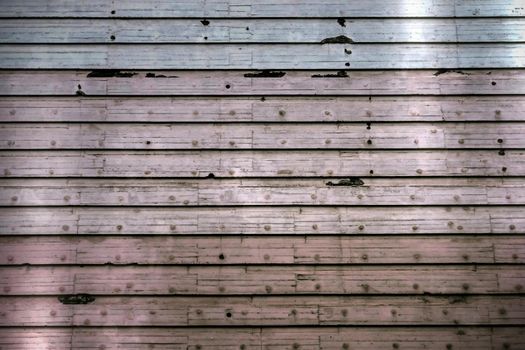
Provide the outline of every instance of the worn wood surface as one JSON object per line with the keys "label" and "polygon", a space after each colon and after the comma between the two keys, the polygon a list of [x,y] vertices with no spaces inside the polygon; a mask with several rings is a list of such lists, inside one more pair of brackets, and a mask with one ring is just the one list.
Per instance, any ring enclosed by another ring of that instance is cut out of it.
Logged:
{"label": "worn wood surface", "polygon": [[314,0],[176,0],[144,1],[0,0],[0,248],[0,349],[184,349],[333,350],[366,349],[497,350],[524,349],[525,299],[525,98],[525,0],[322,1]]}
{"label": "worn wood surface", "polygon": [[74,45],[54,44],[16,45],[8,44],[0,46],[0,69],[149,69],[153,66],[157,69],[170,69],[175,66],[180,69],[349,69],[424,69],[493,68],[516,68],[525,66],[525,48],[522,44],[500,43],[488,44],[293,44],[261,44],[257,45],[241,44],[227,44],[214,46],[212,51],[197,44],[140,44],[128,45],[112,44]]}
{"label": "worn wood surface", "polygon": [[411,43],[500,42],[525,42],[525,21],[521,18],[442,19],[415,19],[411,18],[395,19],[350,19],[342,21],[335,19],[273,19],[211,19],[203,24],[200,19],[145,19],[141,20],[89,19],[4,19],[0,25],[0,43],[164,43],[319,43],[325,39],[343,35],[356,43]]}
{"label": "worn wood surface", "polygon": [[464,296],[440,297],[430,296],[418,297],[408,296],[342,297],[326,296],[306,296],[249,297],[96,297],[94,301],[87,305],[64,305],[55,297],[8,297],[0,298],[0,326],[193,326],[294,326],[331,325],[340,326],[373,325],[377,326],[394,325],[421,326],[459,324],[463,326],[474,325],[522,325],[525,321],[525,315],[522,311],[525,306],[525,300],[518,296]]}
{"label": "worn wood surface", "polygon": [[493,179],[489,178],[357,178],[309,179],[286,179],[266,179],[200,179],[196,180],[140,179],[0,179],[0,205],[5,206],[169,206],[277,205],[361,205],[525,205],[525,185],[522,178]]}
{"label": "worn wood surface", "polygon": [[399,236],[386,238],[382,236],[346,236],[338,235],[310,236],[243,236],[222,235],[224,236],[112,236],[34,236],[20,237],[0,236],[0,263],[5,265],[38,264],[56,265],[137,264],[145,265],[210,264],[232,265],[239,264],[416,264],[482,263],[486,264],[499,263],[520,264],[525,262],[525,238],[517,235],[500,235],[496,236],[480,235],[468,236],[464,235],[442,236]]}
{"label": "worn wood surface", "polygon": [[525,176],[525,150],[509,150],[502,153],[497,150],[443,150],[439,152],[418,150],[402,151],[389,150],[383,151],[363,150],[355,151],[321,150],[317,151],[287,150],[285,158],[282,151],[110,151],[102,150],[98,151],[0,151],[0,163],[4,169],[0,176],[7,177],[195,177],[298,177],[388,176]]}
{"label": "worn wood surface", "polygon": [[432,234],[454,233],[477,234],[508,234],[525,232],[525,211],[523,206],[445,207],[375,207],[371,209],[367,207],[281,207],[226,207],[212,208],[208,207],[188,208],[96,208],[82,207],[60,208],[4,208],[0,214],[0,234],[162,234],[166,235],[181,234],[351,234]]}
{"label": "worn wood surface", "polygon": [[[86,104],[90,96],[151,96],[222,95],[226,96],[247,95],[259,95],[258,100],[264,97],[270,101],[275,101],[267,96],[286,95],[302,96],[307,95],[352,95],[365,96],[375,102],[375,96],[386,95],[514,95],[525,94],[525,70],[508,69],[496,70],[410,70],[346,71],[332,67],[330,71],[290,71],[274,69],[268,71],[282,77],[264,77],[265,71],[164,71],[148,70],[144,71],[124,70],[58,71],[40,71],[0,70],[0,95],[42,95],[46,96],[55,95],[82,96],[81,102]],[[476,107],[467,111],[474,112],[482,111],[495,113],[504,107],[494,105],[487,108]],[[330,104],[330,109],[345,110],[343,105]],[[518,101],[523,97],[510,97],[510,101]],[[409,102],[403,97],[397,97],[398,101]],[[522,109],[522,102],[515,105]],[[489,100],[497,97],[488,96]],[[256,76],[262,73],[263,77]]]}
{"label": "worn wood surface", "polygon": [[292,266],[264,266],[260,265],[232,266],[88,266],[81,267],[69,266],[38,266],[0,267],[0,295],[49,295],[86,293],[94,295],[233,295],[310,294],[464,294],[522,294],[525,269],[522,265],[494,265],[448,265],[438,266],[418,265],[355,266],[349,265],[321,266],[310,265]]}
{"label": "worn wood surface", "polygon": [[152,347],[177,350],[196,349],[209,349],[216,348],[230,350],[238,349],[263,350],[291,349],[295,348],[311,350],[322,349],[337,350],[346,348],[364,350],[375,349],[388,350],[393,348],[394,344],[405,349],[420,349],[441,350],[448,347],[464,350],[475,348],[481,350],[489,350],[500,349],[504,347],[521,349],[525,343],[521,334],[525,331],[523,327],[473,327],[457,325],[445,327],[376,327],[372,326],[360,327],[288,327],[284,328],[274,327],[245,327],[241,328],[223,327],[206,328],[134,327],[113,327],[95,328],[84,326],[71,328],[57,327],[38,327],[0,328],[0,345],[7,346],[11,349],[24,350],[41,349],[42,343],[59,350],[77,348],[98,350],[102,347],[106,349],[147,349]]}
{"label": "worn wood surface", "polygon": [[104,0],[94,0],[87,3],[81,3],[71,0],[47,0],[43,1],[27,0],[2,0],[2,17],[159,17],[242,17],[281,17],[285,18],[296,17],[439,17],[472,17],[493,16],[500,17],[525,15],[525,2],[521,0],[506,1],[502,0],[487,1],[483,0],[414,0],[407,1],[397,0],[386,2],[375,0],[364,2],[354,0],[350,1],[338,0],[323,1],[315,0],[303,0],[300,4],[292,0],[281,1],[269,0],[262,1],[248,0],[237,1],[225,0],[180,0],[176,2],[165,0],[155,2],[155,6],[143,1],[135,0],[120,0],[116,2],[108,2]]}
{"label": "worn wood surface", "polygon": [[[160,122],[178,123],[191,122],[264,122],[268,123],[281,122],[435,122],[443,121],[456,122],[486,121],[525,121],[525,99],[520,96],[406,96],[392,97],[382,96],[366,97],[362,96],[334,97],[263,97],[221,97],[115,97],[111,98],[91,97],[0,97],[0,122],[127,122],[131,123]],[[66,93],[71,94],[71,91],[55,91],[59,94]],[[501,127],[507,126],[500,123]]]}
{"label": "worn wood surface", "polygon": [[0,149],[136,149],[140,150],[151,149],[277,149],[450,149],[474,148],[479,149],[525,149],[525,123],[502,124],[498,123],[457,123],[412,123],[408,124],[382,123],[373,126],[369,123],[353,124],[248,124],[244,123],[230,124],[96,124],[92,123],[58,124],[50,125],[46,123],[0,124]]}

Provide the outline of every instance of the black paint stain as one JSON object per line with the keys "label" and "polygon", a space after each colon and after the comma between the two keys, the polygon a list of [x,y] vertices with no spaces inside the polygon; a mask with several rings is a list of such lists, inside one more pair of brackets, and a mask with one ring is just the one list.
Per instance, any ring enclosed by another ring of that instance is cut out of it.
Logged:
{"label": "black paint stain", "polygon": [[145,77],[148,78],[178,78],[178,76],[168,76],[160,74],[151,73],[147,73]]}
{"label": "black paint stain", "polygon": [[88,294],[75,294],[73,295],[67,295],[59,296],[58,299],[62,304],[88,304],[94,302],[96,298]]}
{"label": "black paint stain", "polygon": [[86,96],[86,93],[81,90],[82,88],[80,84],[78,86],[78,90],[76,91],[76,95],[79,96]]}
{"label": "black paint stain", "polygon": [[343,18],[339,18],[338,20],[337,18],[337,23],[342,27],[346,27],[346,20]]}
{"label": "black paint stain", "polygon": [[206,19],[199,21],[205,26],[207,26],[211,23],[207,20]]}
{"label": "black paint stain", "polygon": [[328,186],[348,186],[355,187],[364,185],[364,183],[361,179],[354,177],[349,177],[351,178],[341,180],[336,183],[334,183],[330,181],[325,184]]}
{"label": "black paint stain", "polygon": [[335,74],[317,74],[310,76],[313,78],[345,78],[349,77],[349,76],[345,70],[340,70],[342,71],[339,71]]}
{"label": "black paint stain", "polygon": [[323,39],[320,43],[323,44],[344,44],[353,43],[353,40],[350,38],[344,35],[340,35],[340,36]]}
{"label": "black paint stain", "polygon": [[249,78],[280,78],[286,75],[286,73],[281,71],[277,71],[263,70],[264,71],[253,73],[248,73],[244,74],[244,77]]}
{"label": "black paint stain", "polygon": [[467,73],[460,70],[443,69],[439,69],[432,75],[437,76],[444,74],[451,73],[455,73],[463,75],[470,75],[470,73]]}
{"label": "black paint stain", "polygon": [[133,76],[137,74],[138,73],[132,72],[122,72],[119,70],[101,69],[103,70],[94,70],[89,73],[88,73],[87,77],[89,78],[102,77],[117,77],[128,78]]}

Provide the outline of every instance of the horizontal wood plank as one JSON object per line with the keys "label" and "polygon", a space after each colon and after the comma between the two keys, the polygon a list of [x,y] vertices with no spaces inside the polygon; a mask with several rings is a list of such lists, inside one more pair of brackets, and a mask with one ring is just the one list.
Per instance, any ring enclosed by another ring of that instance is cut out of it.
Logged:
{"label": "horizontal wood plank", "polygon": [[180,234],[366,234],[427,234],[454,233],[477,234],[512,234],[525,232],[525,212],[522,206],[498,207],[376,207],[372,210],[367,207],[267,207],[171,208],[95,208],[80,207],[68,208],[4,208],[0,214],[0,234],[22,234],[161,234],[165,235]]}
{"label": "horizontal wood plank", "polygon": [[[520,96],[506,96],[466,96],[462,97],[442,96],[419,96],[389,97],[385,96],[363,97],[354,96],[344,97],[266,97],[262,100],[257,97],[123,97],[117,98],[83,97],[0,97],[0,122],[168,122],[172,123],[197,122],[371,122],[437,122],[444,121],[455,122],[486,121],[525,121],[525,98]],[[58,93],[75,93],[71,91],[54,91]]]}
{"label": "horizontal wood plank", "polygon": [[290,236],[265,237],[257,236],[194,236],[190,237],[164,236],[108,236],[94,237],[56,236],[0,237],[0,264],[14,265],[27,264],[35,265],[42,264],[56,265],[77,264],[85,265],[98,264],[164,264],[168,265],[185,264],[336,264],[351,264],[484,263],[525,263],[525,238],[518,236],[402,236],[387,238],[383,236],[328,236]]}
{"label": "horizontal wood plank", "polygon": [[412,178],[408,179],[398,178],[337,178],[328,180],[299,179],[218,179],[177,180],[163,179],[0,179],[0,205],[6,206],[163,206],[284,205],[436,205],[525,205],[525,184],[522,178]]}
{"label": "horizontal wood plank", "polygon": [[233,295],[310,294],[468,294],[519,294],[523,292],[523,283],[525,276],[525,267],[517,265],[487,265],[477,266],[455,265],[433,266],[355,266],[349,265],[327,266],[247,266],[47,266],[0,267],[0,290],[2,295],[49,295],[87,293],[93,295]]}
{"label": "horizontal wood plank", "polygon": [[165,150],[218,149],[345,149],[460,149],[464,148],[489,149],[525,149],[525,123],[457,123],[411,123],[407,124],[383,123],[372,126],[368,123],[354,124],[248,124],[244,123],[228,124],[101,124],[92,123],[76,124],[57,123],[50,125],[46,123],[0,124],[0,149],[119,149],[142,150],[154,149]]}
{"label": "horizontal wood plank", "polygon": [[[0,95],[58,95],[83,96],[76,102],[85,106],[90,96],[124,96],[231,95],[261,95],[271,101],[266,95],[352,95],[366,96],[371,103],[379,95],[478,95],[525,94],[525,70],[445,70],[447,69],[401,71],[397,70],[377,71],[346,71],[331,67],[335,71],[281,71],[272,66],[271,71],[162,71],[104,70],[80,71],[34,71],[0,70]],[[460,118],[464,114],[484,112],[494,113],[496,118],[502,115],[496,110],[505,111],[508,107],[486,104],[487,108],[483,105],[461,112]],[[345,105],[337,106],[332,102],[328,111],[340,112],[333,116],[347,114],[355,108],[347,109]],[[205,101],[198,104],[185,106],[193,112]],[[277,108],[279,120],[285,119],[282,112]],[[522,100],[518,100],[519,111],[523,109]],[[411,114],[417,116],[419,110],[415,108]],[[159,109],[149,106],[147,111]],[[407,102],[403,97],[396,100]],[[301,114],[306,111],[303,104]],[[370,117],[365,110],[365,117]],[[509,101],[517,102],[511,97]],[[484,98],[498,98],[492,96]],[[368,108],[373,106],[369,103]]]}
{"label": "horizontal wood plank", "polygon": [[467,325],[522,325],[525,321],[525,299],[518,296],[499,296],[439,297],[432,296],[416,297],[382,296],[354,297],[335,297],[331,296],[315,297],[287,297],[258,296],[250,297],[96,297],[94,301],[85,305],[62,304],[56,297],[0,297],[0,326],[195,326],[308,326],[317,325],[348,326],[364,325],[377,326],[394,326]]}
{"label": "horizontal wood plank", "polygon": [[383,350],[392,349],[393,344],[408,349],[417,349],[442,350],[448,346],[454,349],[466,350],[474,348],[478,350],[492,350],[506,347],[518,349],[522,348],[525,342],[521,335],[525,331],[524,327],[471,327],[465,326],[445,327],[376,327],[372,326],[360,327],[282,327],[247,327],[239,328],[231,327],[197,328],[114,327],[94,328],[82,326],[79,327],[34,327],[0,328],[0,345],[17,350],[40,350],[43,343],[57,350],[76,348],[98,350],[102,347],[106,349],[147,349],[152,347],[177,350],[218,348],[227,350],[242,349],[254,350],[300,349],[315,350],[319,349],[338,350],[346,348],[360,350]]}
{"label": "horizontal wood plank", "polygon": [[200,19],[147,19],[141,20],[101,19],[4,19],[0,25],[0,43],[149,43],[319,43],[324,39],[344,35],[356,43],[412,43],[501,42],[518,42],[525,41],[525,22],[522,18],[436,19],[416,19],[412,18],[396,19],[291,19],[273,19],[213,19],[204,21]]}
{"label": "horizontal wood plank", "polygon": [[497,150],[463,150],[423,151],[419,150],[397,151],[374,151],[370,150],[354,151],[319,150],[314,152],[301,150],[274,151],[116,151],[84,151],[0,151],[0,161],[3,171],[0,176],[8,177],[171,177],[306,177],[327,176],[331,177],[360,176],[499,176],[507,175],[516,176],[525,176],[525,150],[509,150],[502,153]]}
{"label": "horizontal wood plank", "polygon": [[103,45],[51,44],[17,45],[7,44],[0,46],[0,69],[151,69],[170,69],[174,67],[181,69],[346,69],[407,69],[520,68],[525,66],[525,47],[520,44],[497,44],[490,44],[288,44],[261,44],[257,45],[241,44],[231,44],[215,45],[212,51],[198,44],[165,44]]}
{"label": "horizontal wood plank", "polygon": [[285,18],[296,17],[429,17],[466,17],[489,16],[501,17],[508,16],[520,16],[525,14],[525,2],[521,0],[515,0],[511,2],[503,0],[494,0],[489,2],[482,0],[412,0],[408,1],[398,0],[387,2],[376,0],[366,2],[337,0],[324,1],[314,0],[303,0],[300,4],[291,0],[283,1],[267,0],[263,1],[247,0],[237,1],[211,0],[186,0],[174,2],[167,0],[157,1],[154,6],[138,0],[120,0],[116,2],[108,2],[104,0],[93,0],[88,3],[82,4],[72,0],[47,0],[43,2],[34,0],[8,0],[2,2],[3,8],[2,17],[168,17],[281,17]]}

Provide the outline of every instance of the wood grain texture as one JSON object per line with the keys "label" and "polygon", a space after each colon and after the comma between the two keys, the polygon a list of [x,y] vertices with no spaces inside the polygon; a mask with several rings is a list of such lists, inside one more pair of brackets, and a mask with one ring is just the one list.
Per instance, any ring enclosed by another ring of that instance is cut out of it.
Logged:
{"label": "wood grain texture", "polygon": [[286,44],[260,44],[256,45],[242,44],[232,44],[216,45],[210,50],[198,44],[145,44],[123,45],[119,44],[107,45],[100,44],[86,45],[43,44],[25,45],[8,44],[0,46],[0,69],[152,69],[171,69],[175,66],[179,69],[346,69],[422,69],[501,68],[520,68],[525,66],[525,47],[520,44],[510,44],[493,43],[489,44]]}
{"label": "wood grain texture", "polygon": [[0,214],[0,234],[38,235],[43,234],[159,234],[165,235],[182,234],[375,234],[430,234],[453,233],[478,234],[512,234],[525,232],[525,212],[522,206],[469,207],[376,207],[372,210],[366,207],[275,207],[268,207],[136,208],[93,208],[86,207],[62,208],[43,207],[39,208],[4,208]]}
{"label": "wood grain texture", "polygon": [[196,122],[354,122],[432,122],[447,121],[451,122],[492,121],[525,121],[525,98],[521,96],[510,96],[415,96],[393,97],[382,96],[366,97],[353,96],[343,97],[265,97],[263,101],[258,97],[100,97],[0,97],[0,121],[7,122],[165,122],[173,123]]}
{"label": "wood grain texture", "polygon": [[262,1],[248,0],[237,1],[225,0],[184,0],[175,2],[167,0],[157,1],[154,6],[139,0],[122,0],[112,3],[102,0],[94,0],[84,4],[80,4],[72,0],[48,0],[44,1],[26,0],[3,0],[1,3],[3,8],[2,17],[149,17],[285,17],[402,17],[463,17],[492,16],[500,17],[511,16],[520,16],[525,14],[525,2],[521,0],[506,1],[502,0],[487,1],[483,0],[413,0],[407,1],[397,0],[386,3],[380,0],[376,0],[364,2],[356,1],[332,0],[328,1],[310,0],[303,1],[299,4],[292,0],[281,1],[269,0]]}
{"label": "wood grain texture", "polygon": [[212,264],[232,265],[239,264],[383,264],[500,263],[519,264],[525,262],[525,237],[514,235],[482,236],[399,236],[395,237],[371,236],[272,236],[268,237],[254,236],[223,236],[144,236],[104,236],[94,237],[56,236],[0,237],[0,265],[42,264],[56,265],[79,264],[83,265],[102,264],[139,264],[143,265]]}
{"label": "wood grain texture", "polygon": [[415,19],[411,18],[395,19],[349,19],[342,22],[335,19],[279,19],[270,19],[210,19],[204,26],[200,19],[144,19],[140,20],[104,19],[4,19],[0,25],[0,43],[145,43],[149,44],[154,43],[319,43],[324,39],[344,35],[356,43],[402,43],[511,42],[525,42],[525,22],[523,18],[431,19]]}
{"label": "wood grain texture", "polygon": [[0,176],[9,177],[176,177],[309,177],[326,176],[330,177],[361,176],[486,176],[525,176],[525,150],[509,150],[502,154],[497,150],[463,150],[423,151],[419,150],[399,151],[374,151],[370,150],[354,151],[319,150],[314,152],[299,150],[277,151],[102,151],[0,151],[0,163],[4,169]]}
{"label": "wood grain texture", "polygon": [[24,295],[29,296],[86,293],[93,295],[238,295],[260,295],[283,294],[291,295],[310,294],[447,294],[522,294],[525,269],[522,265],[480,265],[406,266],[402,265],[376,266],[367,265],[363,266],[342,265],[330,266],[247,266],[42,266],[0,267],[0,287],[1,295]]}
{"label": "wood grain texture", "polygon": [[140,150],[157,149],[161,150],[222,149],[228,150],[243,149],[433,149],[525,149],[525,123],[456,123],[411,123],[407,124],[383,123],[372,126],[368,123],[354,124],[250,124],[246,123],[228,124],[99,124],[92,123],[58,124],[50,125],[46,123],[0,124],[0,149],[121,149]]}
{"label": "wood grain texture", "polygon": [[405,349],[415,350],[423,348],[433,350],[442,350],[448,345],[455,349],[466,350],[474,348],[481,350],[492,350],[507,347],[519,349],[525,344],[521,334],[525,331],[523,327],[473,327],[459,326],[438,327],[376,327],[372,326],[362,327],[288,327],[284,328],[274,327],[238,327],[196,328],[115,327],[93,328],[84,326],[71,328],[59,327],[36,327],[0,328],[0,345],[17,350],[26,350],[41,349],[42,344],[60,350],[75,348],[98,350],[102,347],[106,349],[148,349],[152,347],[177,350],[196,349],[210,349],[235,350],[240,348],[252,350],[302,349],[313,350],[321,349],[338,350],[345,348],[363,350],[385,350],[392,349],[394,344]]}
{"label": "wood grain texture", "polygon": [[525,321],[525,299],[518,296],[502,296],[436,297],[432,296],[416,297],[411,296],[337,297],[330,296],[314,297],[286,296],[249,297],[97,297],[94,302],[86,305],[64,305],[55,297],[6,297],[0,298],[1,315],[0,326],[193,326],[311,326],[315,325],[350,326],[362,325],[387,326],[476,325],[522,325]]}
{"label": "wood grain texture", "polygon": [[[160,70],[138,71],[128,70],[56,71],[40,71],[0,70],[0,95],[48,96],[57,95],[82,96],[81,103],[87,103],[89,96],[151,96],[222,95],[226,96],[239,95],[259,95],[259,100],[266,95],[309,95],[354,95],[370,97],[384,95],[502,95],[525,94],[525,70],[504,69],[500,70],[426,70],[348,71],[335,70],[329,71],[281,71],[272,66],[271,72],[282,72],[286,74],[280,78],[246,77],[245,74],[259,74],[259,71],[164,71]],[[495,113],[505,110],[495,105],[488,105],[488,109],[477,107],[469,113],[482,111]],[[330,104],[330,109],[340,110],[335,104]],[[96,77],[101,75],[110,75],[110,77]],[[337,78],[338,74],[348,75]],[[518,104],[521,111],[524,105]],[[492,96],[484,98],[498,98]]]}
{"label": "wood grain texture", "polygon": [[413,178],[363,178],[359,179],[338,178],[329,180],[315,179],[227,179],[174,180],[166,179],[0,179],[0,205],[7,206],[167,206],[282,205],[360,205],[408,205],[525,205],[525,184],[522,178]]}

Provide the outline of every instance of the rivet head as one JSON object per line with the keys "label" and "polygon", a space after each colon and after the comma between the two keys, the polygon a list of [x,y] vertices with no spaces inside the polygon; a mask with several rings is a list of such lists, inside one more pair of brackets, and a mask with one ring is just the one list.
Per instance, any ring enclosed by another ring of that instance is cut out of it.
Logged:
{"label": "rivet head", "polygon": [[68,231],[69,230],[69,226],[67,225],[63,225],[62,228],[63,231]]}
{"label": "rivet head", "polygon": [[365,226],[363,225],[359,225],[358,228],[360,230],[364,230]]}
{"label": "rivet head", "polygon": [[265,290],[267,293],[271,293],[272,291],[272,287],[267,285],[266,287],[265,285]]}
{"label": "rivet head", "polygon": [[422,174],[423,172],[423,170],[421,169],[417,169],[416,172],[418,174]]}
{"label": "rivet head", "polygon": [[315,230],[319,229],[318,228],[318,226],[319,225],[316,224],[312,225],[312,228]]}
{"label": "rivet head", "polygon": [[269,260],[270,259],[270,255],[268,254],[266,254],[263,256],[264,260]]}
{"label": "rivet head", "polygon": [[515,230],[516,226],[514,224],[510,224],[512,225],[509,225],[509,229],[511,230]]}
{"label": "rivet head", "polygon": [[271,226],[269,225],[265,225],[264,228],[265,231],[267,231],[271,230]]}

